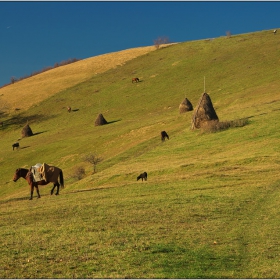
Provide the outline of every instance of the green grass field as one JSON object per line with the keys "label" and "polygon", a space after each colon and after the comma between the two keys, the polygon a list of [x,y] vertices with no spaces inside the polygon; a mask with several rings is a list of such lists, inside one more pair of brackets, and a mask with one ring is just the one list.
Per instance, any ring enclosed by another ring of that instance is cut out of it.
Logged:
{"label": "green grass field", "polygon": [[[260,32],[174,44],[135,58],[105,72],[93,75],[87,80],[58,92],[25,110],[11,111],[1,116],[5,124],[0,130],[1,141],[0,160],[0,181],[1,238],[0,278],[280,278],[279,256],[280,250],[278,237],[280,228],[279,213],[280,178],[279,174],[280,132],[278,128],[280,113],[279,47],[280,37],[269,30]],[[179,105],[186,96],[195,107],[204,91],[204,76],[205,80],[205,91],[209,94],[220,121],[231,121],[247,118],[249,124],[213,133],[205,133],[201,130],[190,130],[193,111],[179,115]],[[29,189],[25,180],[12,181],[15,170],[19,167],[28,168],[32,165],[43,162],[60,167],[64,171],[65,187],[58,196],[50,196],[51,184],[39,188],[42,198],[29,201]],[[21,137],[21,131],[27,120],[35,136],[20,139],[20,149],[12,151],[12,143]],[[97,172],[93,174],[91,165],[84,161],[84,156],[95,153],[102,157],[103,161],[97,165]],[[86,170],[85,178],[79,180],[72,175],[79,166]],[[109,123],[103,126],[95,126],[94,122],[100,112]],[[145,170],[148,174],[148,182],[136,181],[136,177]],[[161,143],[160,134],[161,130],[166,130],[171,139]],[[139,77],[141,82],[132,84],[131,77]],[[69,114],[65,108],[69,105],[74,110]],[[52,84],[51,70],[47,77]]]}

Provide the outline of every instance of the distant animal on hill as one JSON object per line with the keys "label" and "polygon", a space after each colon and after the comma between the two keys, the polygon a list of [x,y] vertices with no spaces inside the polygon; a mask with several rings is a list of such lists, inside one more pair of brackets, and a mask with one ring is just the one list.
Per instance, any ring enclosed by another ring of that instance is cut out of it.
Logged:
{"label": "distant animal on hill", "polygon": [[[50,181],[43,180],[35,182],[33,174],[30,170],[22,168],[18,168],[15,172],[14,176],[13,177],[13,181],[15,182],[20,178],[24,178],[28,183],[30,187],[30,200],[34,199],[33,198],[34,186],[36,190],[38,198],[40,198],[39,188],[38,185],[46,185],[50,183],[51,182],[53,183],[53,187],[51,191],[51,196],[53,193],[56,186],[57,188],[56,195],[58,195],[60,186],[63,188],[64,186],[64,181],[63,174],[62,170],[56,167],[52,167],[50,168],[55,168],[53,174],[58,176],[53,176],[57,178],[55,179],[50,179]],[[59,177],[59,181],[58,183],[58,179]]]}
{"label": "distant animal on hill", "polygon": [[135,77],[136,78],[132,78],[132,83],[136,82],[137,83],[140,81],[139,78]]}
{"label": "distant animal on hill", "polygon": [[13,151],[16,147],[18,150],[19,146],[19,143],[17,142],[13,144],[12,145]]}
{"label": "distant animal on hill", "polygon": [[272,32],[275,34],[276,34],[277,30],[276,29]]}
{"label": "distant animal on hill", "polygon": [[166,137],[169,141],[169,137],[166,131],[161,131],[161,140],[164,141],[165,141],[165,139]]}
{"label": "distant animal on hill", "polygon": [[72,109],[71,108],[69,105],[67,108],[68,113],[69,112],[70,113]]}
{"label": "distant animal on hill", "polygon": [[146,182],[147,180],[147,172],[143,172],[145,173],[141,173],[137,178],[137,181],[141,179],[142,179],[143,182],[143,178]]}

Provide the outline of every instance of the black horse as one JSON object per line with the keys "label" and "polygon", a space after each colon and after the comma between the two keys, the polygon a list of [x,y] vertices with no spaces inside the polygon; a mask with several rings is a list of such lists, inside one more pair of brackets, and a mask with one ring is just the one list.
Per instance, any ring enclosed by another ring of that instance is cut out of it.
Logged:
{"label": "black horse", "polygon": [[143,182],[143,178],[146,182],[147,180],[147,172],[143,172],[145,173],[141,173],[137,178],[137,182],[139,179],[142,179]]}
{"label": "black horse", "polygon": [[166,131],[161,131],[161,140],[164,141],[165,141],[165,139],[166,137],[169,141],[169,137]]}
{"label": "black horse", "polygon": [[13,144],[12,145],[13,151],[16,147],[18,150],[19,146],[19,143],[17,142]]}

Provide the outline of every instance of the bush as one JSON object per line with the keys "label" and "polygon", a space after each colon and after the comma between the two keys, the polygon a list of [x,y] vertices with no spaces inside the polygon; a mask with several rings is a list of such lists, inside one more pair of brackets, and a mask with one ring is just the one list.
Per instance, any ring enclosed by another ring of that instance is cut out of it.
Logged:
{"label": "bush", "polygon": [[81,180],[85,175],[85,169],[83,167],[79,166],[77,168],[76,166],[73,173],[73,177],[77,179],[77,180]]}
{"label": "bush", "polygon": [[245,119],[241,119],[230,121],[220,122],[216,120],[206,122],[201,125],[201,132],[204,133],[212,133],[217,132],[231,128],[238,127],[242,127],[248,124],[249,123],[248,118],[243,118]]}

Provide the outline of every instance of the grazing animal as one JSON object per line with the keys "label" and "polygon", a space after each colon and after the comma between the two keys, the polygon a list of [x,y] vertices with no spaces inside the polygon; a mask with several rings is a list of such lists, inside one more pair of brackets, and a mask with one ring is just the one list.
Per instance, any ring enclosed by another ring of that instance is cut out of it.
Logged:
{"label": "grazing animal", "polygon": [[18,150],[19,146],[19,143],[17,142],[13,144],[12,145],[13,151],[16,147]]}
{"label": "grazing animal", "polygon": [[67,108],[68,113],[69,112],[70,113],[72,109],[71,108],[69,105]]}
{"label": "grazing animal", "polygon": [[137,178],[137,182],[139,179],[142,179],[143,182],[143,178],[146,182],[147,180],[147,172],[143,172],[145,173],[141,173]]}
{"label": "grazing animal", "polygon": [[[13,177],[13,181],[15,182],[20,178],[24,178],[28,183],[30,187],[30,200],[34,199],[33,198],[34,187],[36,190],[38,198],[40,198],[41,197],[39,191],[39,185],[46,185],[50,183],[49,181],[43,180],[35,182],[34,179],[32,172],[30,170],[22,168],[18,168],[15,172],[14,176]],[[51,196],[53,193],[56,186],[57,188],[56,195],[58,195],[60,186],[63,188],[64,186],[64,181],[63,174],[62,170],[59,169],[60,171],[58,176],[56,180],[52,180],[53,186],[53,187],[51,190]],[[58,179],[59,177],[59,181],[58,183]]]}
{"label": "grazing animal", "polygon": [[139,78],[135,77],[137,78],[132,78],[132,83],[136,82],[137,83],[140,81]]}
{"label": "grazing animal", "polygon": [[277,30],[276,29],[272,32],[275,34],[276,34]]}
{"label": "grazing animal", "polygon": [[166,137],[169,141],[169,137],[167,133],[165,132],[167,131],[161,131],[161,140],[164,141],[165,141],[165,139]]}

